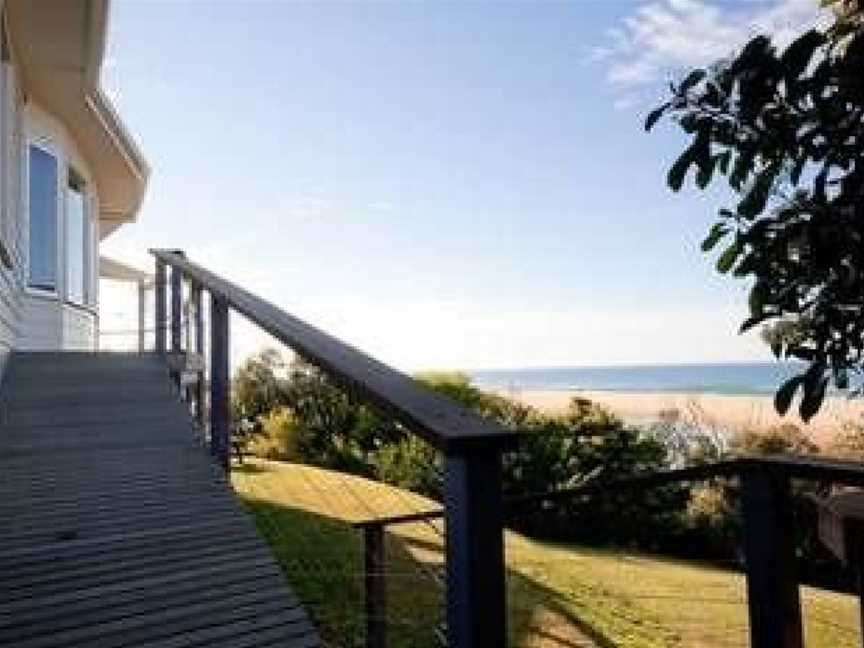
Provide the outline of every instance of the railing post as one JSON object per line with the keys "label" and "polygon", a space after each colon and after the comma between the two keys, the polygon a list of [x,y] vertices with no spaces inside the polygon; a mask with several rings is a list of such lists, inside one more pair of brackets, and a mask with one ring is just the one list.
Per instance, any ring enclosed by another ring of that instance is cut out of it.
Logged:
{"label": "railing post", "polygon": [[173,354],[178,354],[182,352],[182,272],[177,266],[172,266],[171,271],[171,350]]}
{"label": "railing post", "polygon": [[210,393],[210,429],[211,451],[219,464],[227,470],[230,466],[230,386],[229,363],[229,315],[227,302],[221,297],[211,293],[211,339],[210,360],[211,370]]}
{"label": "railing post", "polygon": [[[191,304],[194,315],[194,353],[198,356],[199,360],[203,360],[204,350],[204,324],[202,294],[202,289],[200,283],[193,281],[191,286],[190,295]],[[196,416],[199,424],[203,430],[205,422],[204,413],[205,391],[205,387],[204,383],[205,375],[203,370],[199,370],[195,391]]]}
{"label": "railing post", "polygon": [[155,306],[154,310],[155,326],[155,350],[159,353],[165,353],[166,349],[166,291],[167,271],[165,262],[157,258],[155,270]]}
{"label": "railing post", "polygon": [[142,354],[145,350],[145,337],[146,333],[145,328],[146,288],[146,284],[143,279],[139,279],[137,283],[138,311],[138,352]]}
{"label": "railing post", "polygon": [[387,648],[387,631],[386,618],[387,611],[386,592],[385,557],[385,538],[383,525],[371,523],[363,527],[364,539],[364,571],[365,593],[366,633],[366,648]]}
{"label": "railing post", "polygon": [[448,645],[461,648],[504,648],[506,641],[506,603],[503,534],[503,515],[501,451],[498,447],[455,450],[447,453],[445,459],[445,472],[447,604],[447,625]]}
{"label": "railing post", "polygon": [[754,467],[742,473],[744,538],[751,648],[803,648],[803,640],[799,590],[795,567],[795,533],[789,476],[777,470]]}

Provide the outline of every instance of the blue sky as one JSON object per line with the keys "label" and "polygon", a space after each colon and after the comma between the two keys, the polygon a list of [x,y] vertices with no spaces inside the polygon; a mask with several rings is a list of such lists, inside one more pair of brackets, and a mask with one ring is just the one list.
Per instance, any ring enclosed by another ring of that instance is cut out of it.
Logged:
{"label": "blue sky", "polygon": [[[781,40],[812,19],[815,0],[724,2],[693,0],[530,2],[170,2],[115,0],[102,81],[154,168],[140,221],[105,241],[104,252],[143,265],[146,247],[177,247],[221,273],[402,369],[766,359],[761,343],[734,333],[745,309],[745,286],[717,277],[697,248],[721,195],[670,194],[664,185],[665,169],[683,142],[671,127],[644,135],[642,116],[660,98],[668,75],[728,52],[757,28],[778,31]],[[240,356],[267,342],[238,322],[235,353]],[[128,305],[116,291],[104,290],[106,329]]]}

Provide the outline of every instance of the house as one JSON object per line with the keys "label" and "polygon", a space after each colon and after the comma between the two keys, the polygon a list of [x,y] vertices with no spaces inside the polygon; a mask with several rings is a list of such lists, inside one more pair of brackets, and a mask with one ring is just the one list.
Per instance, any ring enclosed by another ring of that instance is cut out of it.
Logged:
{"label": "house", "polygon": [[6,0],[2,6],[2,65],[0,69],[0,207],[0,361],[5,362],[10,350],[91,350],[97,346],[99,243],[119,227],[136,219],[147,184],[150,168],[100,86],[100,72],[104,58],[109,4],[107,0]]}
{"label": "house", "polygon": [[[99,242],[122,225],[135,220],[147,183],[149,168],[99,86],[107,25],[108,0],[0,0],[0,359],[4,375],[0,389],[0,646],[123,648],[130,646],[276,647],[318,648],[320,636],[225,479],[231,439],[229,313],[238,313],[321,368],[338,383],[382,409],[441,452],[444,477],[448,645],[457,648],[498,648],[507,645],[502,455],[517,446],[518,434],[500,427],[201,266],[176,250],[155,250],[155,353],[97,353]],[[794,571],[794,518],[789,497],[792,478],[864,485],[864,469],[857,465],[771,458],[736,461],[643,477],[625,487],[738,475],[743,481],[745,550],[753,648],[801,648],[803,641],[798,585]],[[366,527],[365,565],[367,646],[386,645],[383,526],[399,521],[391,518]],[[206,352],[209,356],[193,397],[197,425],[181,396],[179,372],[169,366]],[[844,502],[838,500],[825,521],[834,549],[848,555]],[[105,263],[104,268],[117,278],[139,278],[119,263]],[[533,496],[542,502],[575,494],[571,491]],[[184,344],[183,302],[191,305]],[[204,310],[209,314],[209,335],[205,346]]]}
{"label": "house", "polygon": [[107,0],[0,0],[0,362],[0,645],[97,647],[142,645],[273,646],[318,647],[317,632],[282,577],[270,551],[232,491],[222,467],[214,462],[173,381],[165,354],[98,352],[97,348],[100,269],[114,278],[135,280],[140,276],[119,262],[100,262],[99,242],[137,215],[148,179],[148,166],[99,85],[109,6]]}

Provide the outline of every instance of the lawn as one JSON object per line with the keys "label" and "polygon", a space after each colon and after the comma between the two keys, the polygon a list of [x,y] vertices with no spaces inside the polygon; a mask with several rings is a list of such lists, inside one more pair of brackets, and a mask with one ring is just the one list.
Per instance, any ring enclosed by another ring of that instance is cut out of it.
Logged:
{"label": "lawn", "polygon": [[[619,551],[590,549],[535,541],[515,533],[506,534],[510,638],[513,646],[582,648],[611,645],[622,648],[685,647],[746,647],[747,625],[743,578],[738,574],[699,564]],[[346,474],[299,465],[254,460],[233,471],[234,486],[248,504],[263,535],[268,539],[292,585],[314,616],[329,646],[363,646],[362,537],[351,523],[372,518],[435,508],[435,503],[409,492]],[[388,622],[392,647],[435,646],[435,632],[443,617],[441,522],[407,524],[388,528]],[[810,588],[802,588],[807,648],[837,648],[859,646],[856,598]]]}

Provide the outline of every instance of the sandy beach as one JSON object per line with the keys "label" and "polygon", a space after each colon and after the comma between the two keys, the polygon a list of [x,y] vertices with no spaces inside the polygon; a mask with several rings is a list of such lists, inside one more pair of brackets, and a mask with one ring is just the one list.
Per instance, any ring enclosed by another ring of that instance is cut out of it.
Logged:
{"label": "sandy beach", "polygon": [[774,409],[772,395],[725,395],[700,393],[628,392],[575,390],[519,390],[500,392],[504,395],[546,411],[555,412],[565,410],[573,396],[581,396],[602,404],[628,422],[645,423],[655,421],[662,410],[677,409],[685,416],[692,416],[706,424],[736,431],[747,429],[762,430],[778,423],[790,422],[800,426],[810,434],[812,440],[819,445],[826,445],[843,423],[850,421],[864,422],[864,399],[828,398],[819,413],[808,424],[804,424],[797,415],[797,403],[785,417],[778,416]]}

